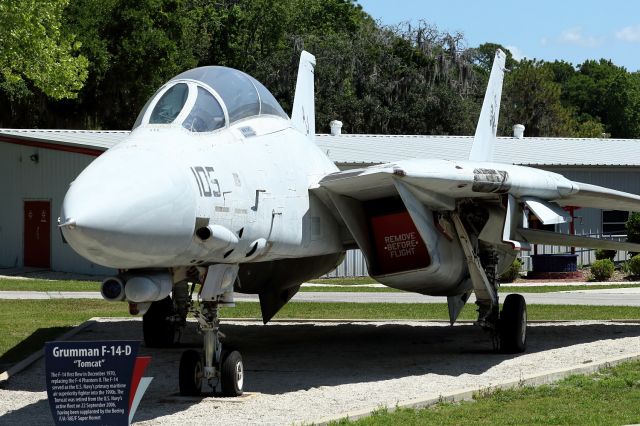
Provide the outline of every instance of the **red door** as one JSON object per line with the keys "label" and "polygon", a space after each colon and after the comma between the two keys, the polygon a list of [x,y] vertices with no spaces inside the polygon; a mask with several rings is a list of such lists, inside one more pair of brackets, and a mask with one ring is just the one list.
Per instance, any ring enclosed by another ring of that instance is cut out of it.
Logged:
{"label": "red door", "polygon": [[24,266],[50,268],[50,229],[51,231],[50,205],[50,201],[24,201]]}

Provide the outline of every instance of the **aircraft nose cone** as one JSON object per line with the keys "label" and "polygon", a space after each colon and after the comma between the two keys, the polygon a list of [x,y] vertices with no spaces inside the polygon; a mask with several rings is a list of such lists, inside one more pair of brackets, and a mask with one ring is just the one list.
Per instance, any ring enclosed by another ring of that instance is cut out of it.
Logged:
{"label": "aircraft nose cone", "polygon": [[192,238],[195,219],[195,194],[186,174],[174,163],[167,158],[149,151],[143,151],[132,148],[121,148],[106,152],[85,169],[72,184],[64,199],[60,220],[65,238],[75,251],[95,263],[119,269],[158,266],[170,266],[172,259],[187,248]]}

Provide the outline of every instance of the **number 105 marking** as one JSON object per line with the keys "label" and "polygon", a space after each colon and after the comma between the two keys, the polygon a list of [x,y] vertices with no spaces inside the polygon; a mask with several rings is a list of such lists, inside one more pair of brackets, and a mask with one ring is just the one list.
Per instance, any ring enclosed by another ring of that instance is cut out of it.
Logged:
{"label": "number 105 marking", "polygon": [[212,179],[210,173],[214,172],[214,167],[206,167],[198,166],[196,167],[192,167],[190,168],[196,180],[198,186],[199,192],[201,197],[220,197],[221,193],[220,186],[217,179]]}

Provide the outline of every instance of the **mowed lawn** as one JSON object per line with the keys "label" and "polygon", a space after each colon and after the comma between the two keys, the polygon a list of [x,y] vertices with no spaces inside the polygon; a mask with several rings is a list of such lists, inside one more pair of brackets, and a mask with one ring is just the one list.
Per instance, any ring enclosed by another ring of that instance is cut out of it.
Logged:
{"label": "mowed lawn", "polygon": [[454,404],[450,403],[443,403],[420,410],[402,409],[392,412],[382,410],[369,417],[353,422],[344,420],[335,424],[360,426],[449,425],[617,425],[640,424],[640,362],[635,361],[621,364],[615,367],[604,369],[592,375],[577,375],[569,377],[554,384],[535,387],[527,387],[511,390],[503,390],[477,395],[473,401]]}
{"label": "mowed lawn", "polygon": [[[93,317],[129,317],[127,303],[79,299],[57,299],[55,300],[0,300],[0,366],[15,363],[29,354],[41,348],[44,342],[55,338],[75,326]],[[448,320],[448,310],[445,304],[323,303],[292,302],[288,304],[276,315],[275,319],[326,319],[353,320],[357,319]],[[576,306],[528,305],[529,320],[585,320],[640,319],[640,310],[634,307],[602,306]],[[259,303],[236,303],[236,308],[222,308],[221,313],[223,318],[261,318]],[[466,306],[461,313],[460,320],[476,320],[475,306]]]}
{"label": "mowed lawn", "polygon": [[[0,278],[0,291],[40,291],[44,292],[65,291],[100,292],[100,281],[55,280]],[[400,292],[401,290],[385,287],[372,287],[368,285],[377,283],[372,279],[367,277],[313,280],[311,284],[321,284],[321,286],[303,286],[299,291],[306,292]],[[592,284],[588,286],[578,283],[571,283],[564,285],[536,285],[535,281],[523,285],[502,287],[500,291],[511,293],[543,293],[563,291],[629,288],[639,288],[640,284],[635,282],[607,285],[596,285]]]}

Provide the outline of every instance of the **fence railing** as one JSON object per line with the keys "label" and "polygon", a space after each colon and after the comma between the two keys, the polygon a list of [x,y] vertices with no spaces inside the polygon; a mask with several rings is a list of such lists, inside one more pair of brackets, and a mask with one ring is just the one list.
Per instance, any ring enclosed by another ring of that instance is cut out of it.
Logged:
{"label": "fence railing", "polygon": [[[323,276],[323,278],[334,278],[353,277],[368,276],[368,270],[364,256],[360,250],[357,249],[353,250],[348,250],[342,263],[334,270]],[[577,260],[578,266],[590,265],[595,259],[595,249],[575,248],[575,254],[578,255]],[[571,246],[558,246],[537,244],[537,254],[566,254],[571,253]],[[575,234],[595,238],[604,238],[616,241],[626,241],[626,235],[604,235],[598,230],[586,230]],[[523,271],[530,271],[532,267],[531,262],[531,256],[534,252],[532,247],[532,251],[524,252],[519,256],[523,262]],[[618,251],[614,260],[622,262],[628,258],[628,251]]]}

